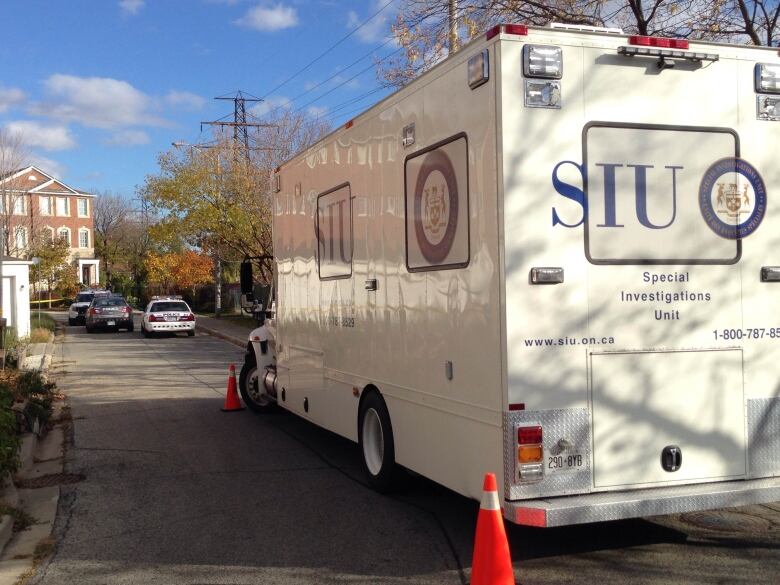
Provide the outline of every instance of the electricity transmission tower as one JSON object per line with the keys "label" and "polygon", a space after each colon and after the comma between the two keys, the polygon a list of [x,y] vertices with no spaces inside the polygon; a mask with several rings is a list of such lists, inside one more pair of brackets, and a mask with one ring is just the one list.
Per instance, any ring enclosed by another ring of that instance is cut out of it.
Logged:
{"label": "electricity transmission tower", "polygon": [[217,100],[229,100],[234,102],[233,121],[227,120],[229,114],[215,121],[201,122],[201,132],[204,125],[217,126],[223,129],[232,127],[233,135],[233,142],[236,149],[236,157],[242,153],[249,161],[252,150],[274,150],[274,148],[262,147],[250,144],[250,128],[279,128],[274,124],[270,124],[247,120],[246,102],[262,102],[262,99],[242,91],[238,90],[235,95],[227,95],[213,98]]}

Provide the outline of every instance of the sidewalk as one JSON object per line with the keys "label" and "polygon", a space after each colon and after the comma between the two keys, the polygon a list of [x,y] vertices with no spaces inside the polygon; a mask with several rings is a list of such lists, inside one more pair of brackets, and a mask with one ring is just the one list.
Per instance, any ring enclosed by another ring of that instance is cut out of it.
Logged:
{"label": "sidewalk", "polygon": [[257,326],[249,319],[247,324],[237,323],[231,320],[217,319],[216,318],[198,314],[196,318],[196,329],[229,342],[242,348],[247,346],[249,333]]}

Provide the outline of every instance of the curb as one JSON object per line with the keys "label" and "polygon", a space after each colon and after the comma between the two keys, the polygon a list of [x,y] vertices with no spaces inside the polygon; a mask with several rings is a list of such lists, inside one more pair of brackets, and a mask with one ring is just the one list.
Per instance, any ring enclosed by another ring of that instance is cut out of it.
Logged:
{"label": "curb", "polygon": [[14,521],[12,516],[8,515],[4,515],[0,520],[0,550],[4,549],[13,536],[13,525]]}
{"label": "curb", "polygon": [[219,338],[241,348],[245,348],[248,342],[247,338],[242,339],[234,336],[203,325],[196,321],[196,329],[204,332],[211,336]]}

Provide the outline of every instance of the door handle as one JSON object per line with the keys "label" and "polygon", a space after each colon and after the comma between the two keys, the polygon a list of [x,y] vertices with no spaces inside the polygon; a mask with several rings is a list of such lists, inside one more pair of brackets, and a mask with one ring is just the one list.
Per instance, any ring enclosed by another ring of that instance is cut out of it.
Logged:
{"label": "door handle", "polygon": [[378,286],[377,281],[377,279],[369,279],[365,280],[365,290],[370,291],[376,291]]}

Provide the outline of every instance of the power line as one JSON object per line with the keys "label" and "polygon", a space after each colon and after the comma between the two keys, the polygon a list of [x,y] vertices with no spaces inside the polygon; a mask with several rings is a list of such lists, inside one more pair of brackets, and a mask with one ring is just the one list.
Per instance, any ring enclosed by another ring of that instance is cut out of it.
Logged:
{"label": "power line", "polygon": [[324,57],[354,34],[387,8],[397,0],[389,0],[384,4],[375,12],[365,20],[357,27],[352,30],[347,34],[302,68],[265,94],[262,99],[264,99],[294,79]]}

